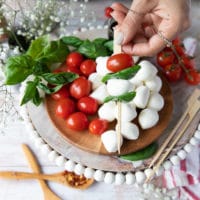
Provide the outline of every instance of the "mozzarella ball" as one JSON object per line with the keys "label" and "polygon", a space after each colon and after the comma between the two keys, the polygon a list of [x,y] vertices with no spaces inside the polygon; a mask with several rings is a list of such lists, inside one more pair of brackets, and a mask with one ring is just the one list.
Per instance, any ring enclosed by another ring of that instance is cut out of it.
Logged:
{"label": "mozzarella ball", "polygon": [[93,90],[97,88],[102,85],[101,79],[102,81],[102,76],[101,76],[97,73],[96,72],[91,74],[90,75],[88,78],[88,79],[92,84],[92,88]]}
{"label": "mozzarella ball", "polygon": [[[137,125],[134,124],[130,122],[123,122],[121,125],[121,133],[123,137],[129,140],[134,140],[138,139],[139,135],[139,130],[137,126]],[[117,123],[116,128],[117,131],[119,126],[119,125]]]}
{"label": "mozzarella ball", "polygon": [[110,122],[115,120],[115,113],[116,107],[116,103],[112,101],[105,103],[99,108],[98,112],[99,118],[104,119]]}
{"label": "mozzarella ball", "polygon": [[96,60],[97,65],[96,66],[96,71],[99,75],[104,76],[108,73],[111,73],[111,71],[107,69],[107,61],[109,57],[98,57]]}
{"label": "mozzarella ball", "polygon": [[134,76],[130,79],[128,80],[136,87],[143,85],[143,82],[135,76]]}
{"label": "mozzarella ball", "polygon": [[[113,130],[110,130],[105,132],[101,135],[101,139],[104,146],[107,151],[111,153],[112,152],[116,152],[118,149],[118,143],[117,136],[117,132]],[[123,138],[121,136],[120,141],[120,147],[121,147],[123,142]]]}
{"label": "mozzarella ball", "polygon": [[145,81],[145,85],[152,91],[154,91],[159,92],[162,86],[162,80],[159,78],[161,77],[155,76],[150,80]]}
{"label": "mozzarella ball", "polygon": [[147,129],[152,127],[156,125],[159,119],[159,116],[157,111],[153,109],[148,108],[143,110],[142,110],[139,115],[138,120],[140,125],[142,129]]}
{"label": "mozzarella ball", "polygon": [[98,103],[102,104],[104,100],[108,95],[109,97],[108,91],[107,93],[107,88],[105,84],[102,84],[102,85],[95,89],[90,95],[92,97],[98,101]]}
{"label": "mozzarella ball", "polygon": [[151,62],[144,60],[145,61],[141,61],[138,65],[142,66],[141,67],[139,71],[137,72],[135,76],[138,80],[143,81],[149,80],[152,79],[153,76],[155,76],[158,70],[157,69]]}
{"label": "mozzarella ball", "polygon": [[149,101],[147,107],[150,108],[155,109],[153,110],[160,111],[164,106],[164,100],[162,96],[158,93],[152,93],[150,96]]}
{"label": "mozzarella ball", "polygon": [[[121,106],[121,112],[120,117],[121,115],[121,121],[124,122],[128,122],[133,120],[137,115],[137,113],[135,107],[131,106],[130,104],[124,103],[122,101]],[[117,120],[118,118],[118,113],[119,109],[117,105],[115,108],[115,116]]]}
{"label": "mozzarella ball", "polygon": [[131,89],[132,84],[127,80],[119,79],[110,79],[109,81],[108,79],[107,85],[107,89],[108,93],[112,96],[118,96],[123,94],[127,92]]}
{"label": "mozzarella ball", "polygon": [[136,95],[133,100],[133,101],[136,106],[136,107],[144,109],[142,108],[145,108],[148,102],[150,94],[150,91],[148,87],[144,86],[139,86],[136,90]]}

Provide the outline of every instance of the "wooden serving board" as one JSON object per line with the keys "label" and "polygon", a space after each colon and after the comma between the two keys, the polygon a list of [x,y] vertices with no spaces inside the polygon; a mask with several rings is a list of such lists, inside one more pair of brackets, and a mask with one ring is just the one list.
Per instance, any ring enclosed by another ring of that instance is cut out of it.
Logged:
{"label": "wooden serving board", "polygon": [[[95,153],[107,155],[119,155],[118,153],[110,153],[105,149],[103,144],[102,144],[100,136],[95,136],[97,135],[90,134],[88,130],[80,132],[71,130],[72,129],[67,128],[65,120],[57,117],[55,114],[56,104],[57,102],[50,97],[52,96],[46,96],[45,103],[46,107],[49,117],[61,136],[68,142],[73,145],[83,150]],[[147,146],[157,139],[163,132],[163,131],[167,126],[170,120],[172,114],[173,108],[173,102],[172,93],[170,88],[168,84],[164,78],[162,78],[163,86],[160,93],[164,98],[165,104],[163,109],[159,113],[159,121],[156,126],[149,129],[145,130],[140,129],[140,134],[137,140],[124,140],[123,144],[120,151],[120,155],[126,154],[137,151]],[[114,129],[116,122],[110,124],[109,129]],[[95,118],[98,116],[94,116],[90,118]],[[136,123],[138,121],[133,121]]]}

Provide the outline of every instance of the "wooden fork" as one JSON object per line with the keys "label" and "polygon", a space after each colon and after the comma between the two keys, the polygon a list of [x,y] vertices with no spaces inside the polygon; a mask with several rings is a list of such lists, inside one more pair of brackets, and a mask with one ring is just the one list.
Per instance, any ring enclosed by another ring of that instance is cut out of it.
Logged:
{"label": "wooden fork", "polygon": [[[37,173],[41,173],[39,172],[41,171],[37,161],[35,157],[27,145],[23,144],[22,143],[22,148],[29,163],[29,165],[33,171],[33,172]],[[44,180],[38,180],[43,191],[44,199],[45,200],[61,200],[61,198],[60,198],[53,192],[51,190],[48,186]]]}

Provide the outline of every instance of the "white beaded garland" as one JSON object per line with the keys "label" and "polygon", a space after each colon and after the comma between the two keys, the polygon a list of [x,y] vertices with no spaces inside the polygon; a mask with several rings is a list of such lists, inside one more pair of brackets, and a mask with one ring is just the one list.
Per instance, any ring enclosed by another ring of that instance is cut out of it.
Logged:
{"label": "white beaded garland", "polygon": [[117,173],[115,176],[115,183],[116,185],[120,185],[124,183],[125,182],[125,178],[123,174],[121,173]]}
{"label": "white beaded garland", "polygon": [[189,153],[193,150],[193,145],[192,145],[188,143],[184,146],[184,150]]}
{"label": "white beaded garland", "polygon": [[51,161],[55,161],[55,160],[58,155],[58,153],[57,152],[53,150],[54,151],[51,151],[48,155],[49,160]]}
{"label": "white beaded garland", "polygon": [[87,167],[84,172],[84,176],[87,178],[93,178],[94,172],[95,172],[94,169]]}
{"label": "white beaded garland", "polygon": [[104,173],[102,170],[96,170],[94,174],[94,179],[97,181],[103,181],[104,179],[105,174]]}
{"label": "white beaded garland", "polygon": [[113,183],[115,179],[115,175],[111,172],[107,172],[105,175],[104,180],[105,183],[108,184],[112,184]]}
{"label": "white beaded garland", "polygon": [[168,160],[164,162],[163,165],[163,166],[165,170],[169,170],[172,166],[172,163]]}
{"label": "white beaded garland", "polygon": [[164,170],[164,167],[162,165],[157,169],[156,174],[156,176],[161,176]]}
{"label": "white beaded garland", "polygon": [[73,172],[75,167],[75,163],[73,161],[69,160],[65,163],[65,169],[70,172]]}
{"label": "white beaded garland", "polygon": [[38,137],[35,141],[35,146],[38,148],[42,147],[40,146],[44,144],[45,144],[42,138],[40,137]]}
{"label": "white beaded garland", "polygon": [[177,155],[173,155],[170,159],[170,161],[171,161],[173,165],[179,165],[180,163],[180,159]]}
{"label": "white beaded garland", "polygon": [[144,172],[138,171],[135,173],[136,181],[139,185],[140,184],[144,183],[144,182],[146,178],[146,174],[145,176]]}
{"label": "white beaded garland", "polygon": [[79,163],[77,164],[76,165],[74,169],[74,172],[78,175],[82,175],[84,173],[85,167]]}
{"label": "white beaded garland", "polygon": [[41,151],[43,155],[48,155],[52,150],[48,144],[45,144],[41,146]]}
{"label": "white beaded garland", "polygon": [[190,140],[190,144],[194,145],[195,146],[199,144],[199,141],[194,137],[193,136]]}
{"label": "white beaded garland", "polygon": [[125,176],[127,186],[128,185],[130,185],[135,183],[136,179],[135,175],[132,173],[128,172]]}
{"label": "white beaded garland", "polygon": [[182,160],[184,160],[186,158],[187,154],[185,150],[179,150],[177,154],[180,158]]}
{"label": "white beaded garland", "polygon": [[196,130],[194,134],[194,137],[200,140],[200,130]]}
{"label": "white beaded garland", "polygon": [[151,176],[151,175],[153,171],[152,169],[145,169],[145,171],[144,172],[147,178],[150,176]]}
{"label": "white beaded garland", "polygon": [[55,161],[57,166],[61,167],[65,165],[66,159],[62,156],[61,155],[57,157]]}

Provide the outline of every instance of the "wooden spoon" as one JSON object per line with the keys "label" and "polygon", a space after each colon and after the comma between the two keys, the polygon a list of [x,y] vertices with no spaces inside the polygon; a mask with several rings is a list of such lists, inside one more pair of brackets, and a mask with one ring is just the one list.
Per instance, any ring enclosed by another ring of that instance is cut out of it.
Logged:
{"label": "wooden spoon", "polygon": [[68,172],[66,171],[58,173],[50,174],[32,173],[23,172],[11,171],[1,171],[0,173],[0,177],[6,179],[18,179],[16,180],[25,179],[35,179],[42,180],[53,181],[70,187],[78,189],[85,189],[89,187],[95,181],[92,179],[88,179],[86,178],[82,175],[79,176],[72,172]]}
{"label": "wooden spoon", "polygon": [[[22,148],[25,154],[30,166],[33,171],[33,172],[40,173],[40,171],[41,171],[38,163],[35,157],[27,145],[23,144],[22,143]],[[55,193],[51,191],[51,190],[48,186],[44,180],[39,180],[40,185],[43,191],[44,199],[45,200],[61,200]]]}

